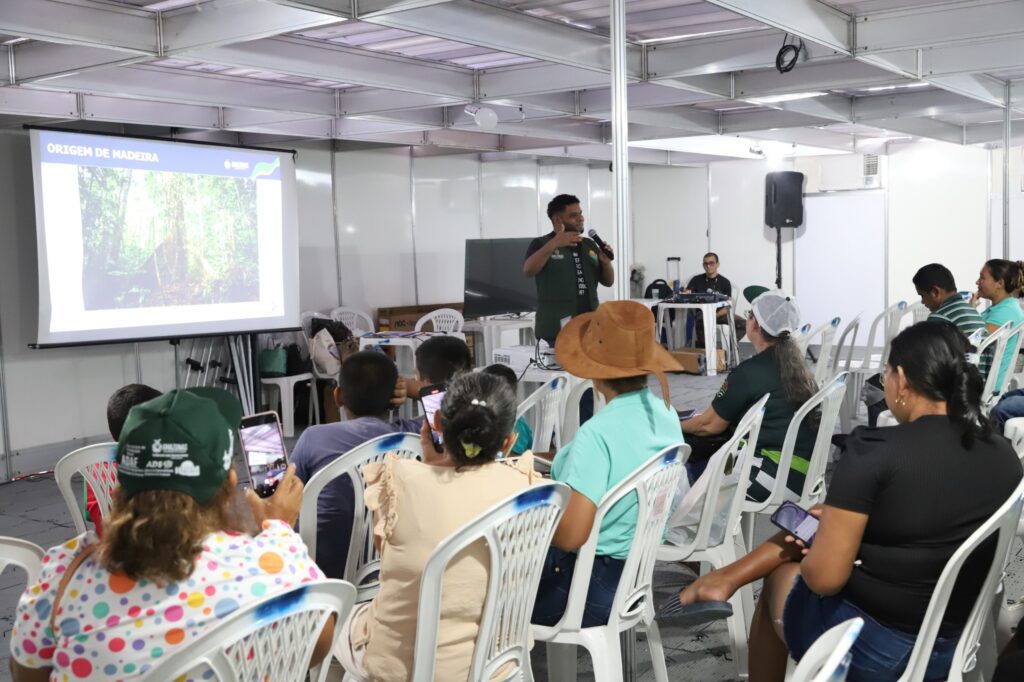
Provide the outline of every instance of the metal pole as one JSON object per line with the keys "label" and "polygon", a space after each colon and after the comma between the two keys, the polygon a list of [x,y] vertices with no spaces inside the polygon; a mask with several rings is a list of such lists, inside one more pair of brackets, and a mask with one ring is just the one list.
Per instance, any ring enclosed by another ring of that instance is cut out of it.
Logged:
{"label": "metal pole", "polygon": [[1010,159],[1012,103],[1011,94],[1011,81],[1004,81],[1004,121],[1003,168],[1003,194],[1002,198],[1003,210],[1003,236],[1002,255],[1003,259],[1009,259],[1010,249]]}
{"label": "metal pole", "polygon": [[615,260],[615,281],[614,290],[616,299],[629,299],[631,266],[633,259],[633,238],[630,220],[630,183],[628,157],[628,121],[626,67],[626,29],[625,0],[611,0],[610,19],[611,74],[612,106],[611,125],[613,153],[612,157]]}
{"label": "metal pole", "polygon": [[140,347],[140,343],[134,343],[134,355],[135,363],[136,383],[143,384],[141,358]]}
{"label": "metal pole", "polygon": [[10,423],[9,419],[5,385],[4,357],[2,339],[2,329],[0,329],[0,433],[2,433],[2,439],[5,475],[2,479],[8,482],[13,478],[13,467],[10,435],[9,430]]}

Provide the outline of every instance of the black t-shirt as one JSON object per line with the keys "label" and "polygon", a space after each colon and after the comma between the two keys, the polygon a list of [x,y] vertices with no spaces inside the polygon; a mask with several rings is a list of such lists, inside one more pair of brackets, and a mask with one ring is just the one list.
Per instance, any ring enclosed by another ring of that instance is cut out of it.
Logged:
{"label": "black t-shirt", "polygon": [[[576,302],[576,315],[592,312],[590,294],[584,277],[583,262],[580,246],[567,248],[575,268],[577,293]],[[552,231],[546,235],[535,238],[529,245],[524,260],[529,258],[553,239],[556,233]]]}
{"label": "black t-shirt", "polygon": [[[919,630],[936,583],[949,558],[966,539],[1006,501],[1022,477],[1021,464],[1006,438],[993,434],[988,442],[977,438],[969,451],[961,445],[961,428],[944,415],[931,415],[894,427],[854,429],[835,470],[825,501],[829,506],[869,515],[858,556],[862,563],[854,569],[841,595],[881,622],[912,634]],[[942,624],[949,629],[963,626],[981,587],[992,557],[993,542],[985,543],[964,563]]]}
{"label": "black t-shirt", "polygon": [[686,288],[692,292],[701,293],[713,292],[722,294],[729,297],[733,296],[731,282],[721,274],[712,279],[702,274],[692,277]]}
{"label": "black t-shirt", "polygon": [[[780,372],[773,352],[765,350],[742,362],[729,374],[713,401],[712,406],[720,417],[732,425],[737,424],[744,414],[766,393],[771,393],[765,407],[765,412],[757,443],[757,449],[781,450],[789,426],[795,413],[802,405],[792,405],[785,396],[782,386]],[[815,435],[806,418],[799,429],[794,455],[809,459]]]}

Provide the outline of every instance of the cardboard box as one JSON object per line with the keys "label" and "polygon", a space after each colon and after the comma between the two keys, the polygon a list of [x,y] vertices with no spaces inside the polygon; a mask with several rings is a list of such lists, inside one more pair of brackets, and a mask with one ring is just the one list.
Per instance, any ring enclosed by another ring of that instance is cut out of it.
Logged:
{"label": "cardboard box", "polygon": [[[668,352],[683,366],[685,373],[701,375],[706,373],[706,364],[705,351],[702,349],[682,349]],[[721,349],[717,349],[717,372],[724,372],[726,369],[725,352]]]}

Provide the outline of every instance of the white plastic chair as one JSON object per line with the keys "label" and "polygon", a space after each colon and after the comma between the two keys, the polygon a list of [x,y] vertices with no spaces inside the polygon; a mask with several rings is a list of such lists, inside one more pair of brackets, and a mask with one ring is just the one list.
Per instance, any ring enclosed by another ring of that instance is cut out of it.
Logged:
{"label": "white plastic chair", "polygon": [[421,578],[412,682],[433,682],[438,631],[441,608],[443,575],[452,559],[470,544],[482,540],[486,542],[490,560],[486,597],[468,680],[491,680],[504,665],[515,664],[513,669],[505,671],[500,679],[532,680],[530,661],[530,620],[545,559],[555,530],[570,497],[571,490],[562,483],[551,483],[528,489],[499,503],[441,542],[428,559]]}
{"label": "white plastic chair", "polygon": [[369,333],[375,333],[376,327],[371,316],[359,310],[352,308],[341,306],[335,308],[331,311],[330,316],[333,320],[339,321],[346,325],[356,336]]}
{"label": "white plastic chair", "polygon": [[[276,391],[280,405],[279,415],[284,437],[293,437],[295,432],[294,423],[294,389],[297,384],[308,382],[310,391],[308,418],[310,425],[320,421],[319,404],[316,393],[316,378],[335,378],[318,375],[314,366],[313,371],[279,377],[261,377],[261,385],[265,388],[272,388]],[[326,315],[312,311],[305,311],[300,316],[303,337],[308,351],[310,339],[311,320],[317,317],[327,319]]]}
{"label": "white plastic chair", "polygon": [[[899,301],[884,310],[873,320],[868,332],[865,353],[862,359],[851,362],[847,370],[851,373],[852,387],[848,405],[851,411],[850,418],[855,417],[858,410],[863,381],[882,370],[888,357],[891,341],[899,331],[899,322],[908,304],[904,301]],[[879,336],[879,325],[883,326]]]}
{"label": "white plastic chair", "polygon": [[831,376],[833,376],[831,355],[836,332],[841,321],[841,317],[836,317],[826,323],[801,336],[796,342],[802,356],[806,355],[810,343],[815,339],[820,338],[820,344],[818,357],[814,367],[814,376],[816,384],[820,385]]}
{"label": "white plastic chair", "polygon": [[[716,570],[736,561],[746,550],[737,551],[741,515],[749,483],[749,476],[766,405],[771,394],[766,394],[745,413],[738,423],[732,436],[712,457],[702,477],[709,477],[697,529],[687,541],[670,526],[665,536],[670,540],[659,547],[656,558],[660,561],[700,561],[709,563]],[[755,607],[751,585],[744,585],[729,600],[734,612],[727,620],[733,658],[741,675],[747,673],[749,624]],[[723,485],[723,480],[729,467],[736,475],[736,486]],[[727,492],[732,496],[724,505],[720,497]],[[673,544],[674,540],[684,540],[684,544]],[[724,523],[720,526],[716,523],[723,518],[724,509]],[[716,528],[720,529],[720,534],[712,535]]]}
{"label": "white plastic chair", "polygon": [[423,327],[428,323],[432,325],[434,332],[461,335],[464,323],[463,315],[459,311],[449,308],[442,308],[433,311],[425,315],[418,320],[415,326],[415,332],[423,331]]}
{"label": "white plastic chair", "polygon": [[1003,435],[1009,440],[1019,458],[1024,459],[1024,417],[1018,417],[1007,420],[1004,425]]}
{"label": "white plastic chair", "polygon": [[314,474],[305,485],[300,510],[300,534],[308,549],[310,556],[315,558],[318,539],[317,504],[321,492],[326,485],[344,476],[349,476],[354,493],[353,508],[356,512],[353,516],[350,539],[344,577],[358,589],[358,602],[370,600],[380,587],[378,578],[380,557],[375,545],[373,531],[373,516],[364,503],[365,480],[362,471],[364,464],[382,461],[387,454],[393,452],[404,458],[422,459],[422,452],[419,434],[401,433],[392,433],[372,439],[342,455]]}
{"label": "white plastic chair", "polygon": [[319,634],[332,615],[336,617],[334,628],[338,632],[355,602],[356,590],[350,583],[338,580],[325,580],[296,586],[283,592],[265,597],[237,611],[211,628],[200,638],[176,650],[142,676],[144,680],[155,682],[182,679],[209,679],[204,673],[213,670],[213,678],[223,682],[236,681],[254,682],[266,680],[277,682],[299,682],[310,679],[325,681],[329,665],[322,665],[310,671],[309,666]]}
{"label": "white plastic chair", "polygon": [[75,491],[72,480],[74,474],[80,474],[92,490],[104,516],[110,511],[112,494],[117,485],[116,452],[117,443],[107,442],[87,446],[77,449],[61,458],[54,467],[54,477],[74,523],[77,535],[84,533],[87,529],[79,494]]}
{"label": "white plastic chair", "polygon": [[1024,479],[1007,501],[962,544],[948,561],[937,582],[906,669],[898,682],[919,682],[923,680],[931,653],[956,581],[965,562],[975,549],[993,535],[997,535],[993,557],[983,585],[977,596],[955,650],[947,682],[960,682],[981,677],[991,679],[992,670],[976,671],[983,636],[991,625],[992,610],[1017,529],[1024,500]]}
{"label": "white plastic chair", "polygon": [[42,568],[42,560],[46,551],[41,547],[29,541],[12,537],[0,536],[0,574],[2,574],[9,565],[17,566],[23,569],[27,575],[27,584],[30,585],[38,579]]}
{"label": "white plastic chair", "polygon": [[[988,375],[986,379],[982,395],[982,402],[985,407],[989,407],[993,397],[997,396],[999,392],[998,380],[1001,366],[1009,345],[1011,322],[1006,322],[982,340],[977,346],[977,354],[979,358],[991,349],[992,359]],[[1013,366],[1007,369],[1004,379],[1004,385],[1012,374]],[[1018,334],[1018,338],[1022,335]]]}
{"label": "white plastic chair", "polygon": [[569,390],[565,403],[565,407],[561,427],[561,439],[564,444],[572,441],[580,426],[580,403],[584,393],[588,390],[593,390],[593,409],[595,416],[605,405],[604,395],[594,389],[592,380],[581,380]]}
{"label": "white plastic chair", "polygon": [[[596,682],[611,682],[621,679],[622,667],[619,634],[639,625],[646,626],[656,682],[667,682],[668,676],[660,635],[654,617],[652,582],[657,549],[661,541],[670,510],[672,497],[690,451],[689,445],[679,444],[668,447],[651,458],[606,494],[597,509],[591,533],[586,543],[579,549],[565,612],[555,626],[533,626],[534,639],[548,643],[548,677],[552,680],[576,680],[576,645],[585,647],[593,659]],[[637,522],[632,544],[624,565],[607,625],[582,628],[583,611],[590,581],[600,528],[605,516],[618,500],[634,495],[637,499]]]}
{"label": "white plastic chair", "polygon": [[[836,345],[831,368],[832,377],[840,371],[851,372],[852,359],[860,324],[860,315],[858,314],[843,330]],[[857,405],[852,402],[853,395],[859,387],[859,378],[851,373],[848,389],[844,397],[844,401],[840,409],[841,431],[848,434],[852,428],[852,421],[857,411]],[[819,387],[826,382],[821,381]]]}
{"label": "white plastic chair", "polygon": [[820,636],[811,646],[794,668],[792,658],[786,677],[787,682],[841,682],[845,680],[850,661],[850,651],[864,625],[863,618],[853,618],[831,628]]}
{"label": "white plastic chair", "polygon": [[552,443],[555,450],[561,447],[563,440],[561,434],[562,411],[565,404],[566,388],[569,380],[563,375],[558,375],[541,386],[519,404],[516,414],[517,420],[537,408],[532,421],[533,437],[532,450],[539,452],[547,452],[552,450]]}
{"label": "white plastic chair", "polygon": [[[986,398],[985,411],[990,409],[1007,390],[1014,375],[1016,364],[1024,339],[1024,321],[1008,329],[1004,338],[1000,343],[1004,346],[997,366],[994,362],[986,380],[986,390],[988,386],[988,378],[993,377],[997,380],[993,382],[992,391],[983,393]],[[1011,358],[1008,364],[1007,369],[1003,374],[1002,381],[998,381],[999,369],[1007,357]],[[995,354],[999,355],[998,347]]]}
{"label": "white plastic chair", "polygon": [[[743,523],[746,548],[752,549],[756,514],[770,515],[786,500],[792,500],[806,509],[822,501],[825,496],[825,471],[831,446],[831,441],[847,387],[848,373],[842,372],[836,376],[824,387],[804,403],[790,422],[781,451],[777,473],[771,495],[764,502],[745,501]],[[819,423],[802,490],[798,498],[786,485],[800,427],[807,417],[820,406],[821,410]]]}

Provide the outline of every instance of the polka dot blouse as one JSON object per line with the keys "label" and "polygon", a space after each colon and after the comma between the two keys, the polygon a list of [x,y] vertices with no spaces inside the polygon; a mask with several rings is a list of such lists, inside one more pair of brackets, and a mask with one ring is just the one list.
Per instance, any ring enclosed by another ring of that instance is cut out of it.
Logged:
{"label": "polka dot blouse", "polygon": [[300,583],[324,578],[298,535],[281,521],[267,521],[257,537],[220,531],[207,536],[191,577],[185,581],[162,586],[144,579],[136,581],[101,567],[94,553],[80,564],[61,598],[56,617],[58,633],[51,631],[51,612],[62,575],[83,548],[98,541],[92,531],[49,550],[43,560],[43,570],[38,580],[27,588],[19,601],[10,649],[16,661],[26,668],[52,667],[51,680],[67,681],[85,679],[129,680],[141,676],[161,658],[201,637],[203,632],[242,606]]}

